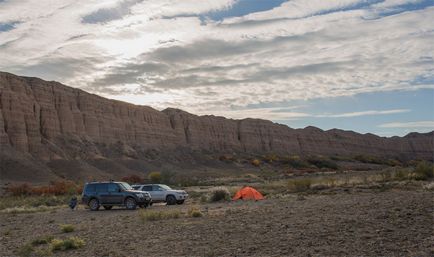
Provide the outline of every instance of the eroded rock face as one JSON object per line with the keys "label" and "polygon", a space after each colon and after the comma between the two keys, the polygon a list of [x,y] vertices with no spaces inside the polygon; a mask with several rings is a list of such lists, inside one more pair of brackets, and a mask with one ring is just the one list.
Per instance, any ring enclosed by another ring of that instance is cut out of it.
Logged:
{"label": "eroded rock face", "polygon": [[317,128],[294,129],[268,121],[255,119],[235,120],[212,116],[198,116],[176,109],[167,109],[161,112],[146,106],[138,106],[118,101],[106,99],[56,82],[49,82],[36,78],[19,77],[8,73],[0,73],[0,143],[1,151],[14,150],[43,161],[70,159],[91,159],[121,157],[140,159],[144,151],[153,150],[162,152],[180,149],[203,150],[219,153],[243,152],[255,154],[268,153],[309,155],[314,154],[329,155],[348,155],[365,154],[381,156],[398,156],[412,158],[433,159],[433,133],[424,134],[412,133],[405,137],[382,138],[371,134],[364,135],[349,131],[336,130],[324,131]]}

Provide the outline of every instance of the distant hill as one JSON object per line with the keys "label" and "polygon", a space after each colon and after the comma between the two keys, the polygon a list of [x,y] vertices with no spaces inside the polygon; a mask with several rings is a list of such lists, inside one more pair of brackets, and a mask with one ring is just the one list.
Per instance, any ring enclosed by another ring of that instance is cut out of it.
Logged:
{"label": "distant hill", "polygon": [[217,156],[225,154],[257,155],[271,153],[282,155],[300,155],[347,156],[366,155],[390,158],[432,160],[434,131],[426,134],[412,133],[404,137],[385,138],[370,134],[363,134],[335,129],[326,131],[313,127],[302,129],[294,129],[265,120],[253,119],[236,120],[213,116],[198,116],[176,109],[167,109],[162,112],[146,106],[139,106],[119,101],[111,100],[54,82],[45,81],[38,78],[21,77],[8,73],[0,72],[0,145],[1,179],[5,181],[25,180],[30,181],[46,181],[60,177],[80,179],[95,177],[117,177],[127,174],[136,174],[152,169],[185,169],[218,165],[207,156]]}

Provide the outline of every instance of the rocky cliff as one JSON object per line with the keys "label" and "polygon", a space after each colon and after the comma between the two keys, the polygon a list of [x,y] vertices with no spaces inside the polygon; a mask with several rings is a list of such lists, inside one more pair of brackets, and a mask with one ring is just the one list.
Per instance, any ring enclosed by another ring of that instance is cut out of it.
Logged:
{"label": "rocky cliff", "polygon": [[[41,167],[34,172],[41,172],[48,164],[48,169],[62,170],[62,161],[76,161],[82,172],[95,172],[111,170],[110,167],[101,168],[93,162],[100,160],[134,160],[146,162],[154,153],[184,153],[183,159],[188,159],[188,153],[204,151],[208,153],[239,153],[260,154],[267,153],[309,155],[318,154],[330,156],[335,155],[349,156],[363,154],[389,157],[433,159],[433,133],[421,134],[413,133],[403,137],[382,138],[368,133],[364,135],[349,131],[335,130],[323,131],[317,128],[294,129],[264,120],[253,119],[235,120],[212,116],[198,116],[176,109],[168,109],[160,111],[144,106],[140,106],[103,98],[56,82],[48,82],[37,78],[21,77],[7,73],[0,73],[0,144],[3,178],[17,175],[16,167],[28,163],[32,168]],[[117,162],[104,166],[116,166]]]}

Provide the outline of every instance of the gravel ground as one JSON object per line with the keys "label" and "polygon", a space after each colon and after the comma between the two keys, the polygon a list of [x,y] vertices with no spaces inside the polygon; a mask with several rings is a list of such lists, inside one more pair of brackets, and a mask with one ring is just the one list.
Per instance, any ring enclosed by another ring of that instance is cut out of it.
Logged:
{"label": "gravel ground", "polygon": [[[433,193],[425,191],[410,191],[392,190],[384,192],[345,192],[327,195],[310,195],[303,197],[291,195],[281,199],[271,199],[255,202],[237,202],[196,205],[205,213],[203,217],[193,218],[182,215],[177,219],[141,222],[138,211],[117,210],[92,212],[82,208],[76,211],[62,209],[55,212],[24,214],[0,214],[0,256],[16,256],[19,248],[36,238],[47,235],[52,235],[58,238],[77,236],[86,240],[84,248],[62,252],[55,252],[53,256],[434,256]],[[181,206],[155,205],[145,210],[179,210],[185,213],[193,206],[190,202]],[[72,224],[77,228],[74,232],[66,234],[60,231],[59,224]]]}

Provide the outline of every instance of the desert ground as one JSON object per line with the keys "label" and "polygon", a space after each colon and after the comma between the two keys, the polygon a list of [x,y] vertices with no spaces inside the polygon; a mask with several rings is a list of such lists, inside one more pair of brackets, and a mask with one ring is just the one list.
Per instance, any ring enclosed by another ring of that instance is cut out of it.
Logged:
{"label": "desert ground", "polygon": [[[81,205],[78,210],[72,211],[65,206],[59,206],[48,211],[31,213],[8,213],[4,212],[0,214],[0,228],[1,256],[258,256],[434,256],[434,223],[433,191],[425,189],[433,187],[432,182],[423,182],[399,182],[387,187],[364,186],[336,187],[313,192],[293,193],[270,195],[261,201],[226,201],[214,203],[203,203],[197,198],[190,199],[184,205],[168,206],[161,204],[155,204],[149,208],[130,211],[119,208],[108,211],[103,209],[93,213]],[[80,248],[63,251],[48,251],[49,244],[35,245],[29,250],[31,242],[48,236],[61,239],[74,236],[82,239],[85,245]],[[142,218],[149,212],[178,213],[177,217],[149,220]],[[69,233],[62,232],[60,225],[71,224],[75,230]],[[188,214],[192,208],[201,212],[202,216],[194,217]]]}

